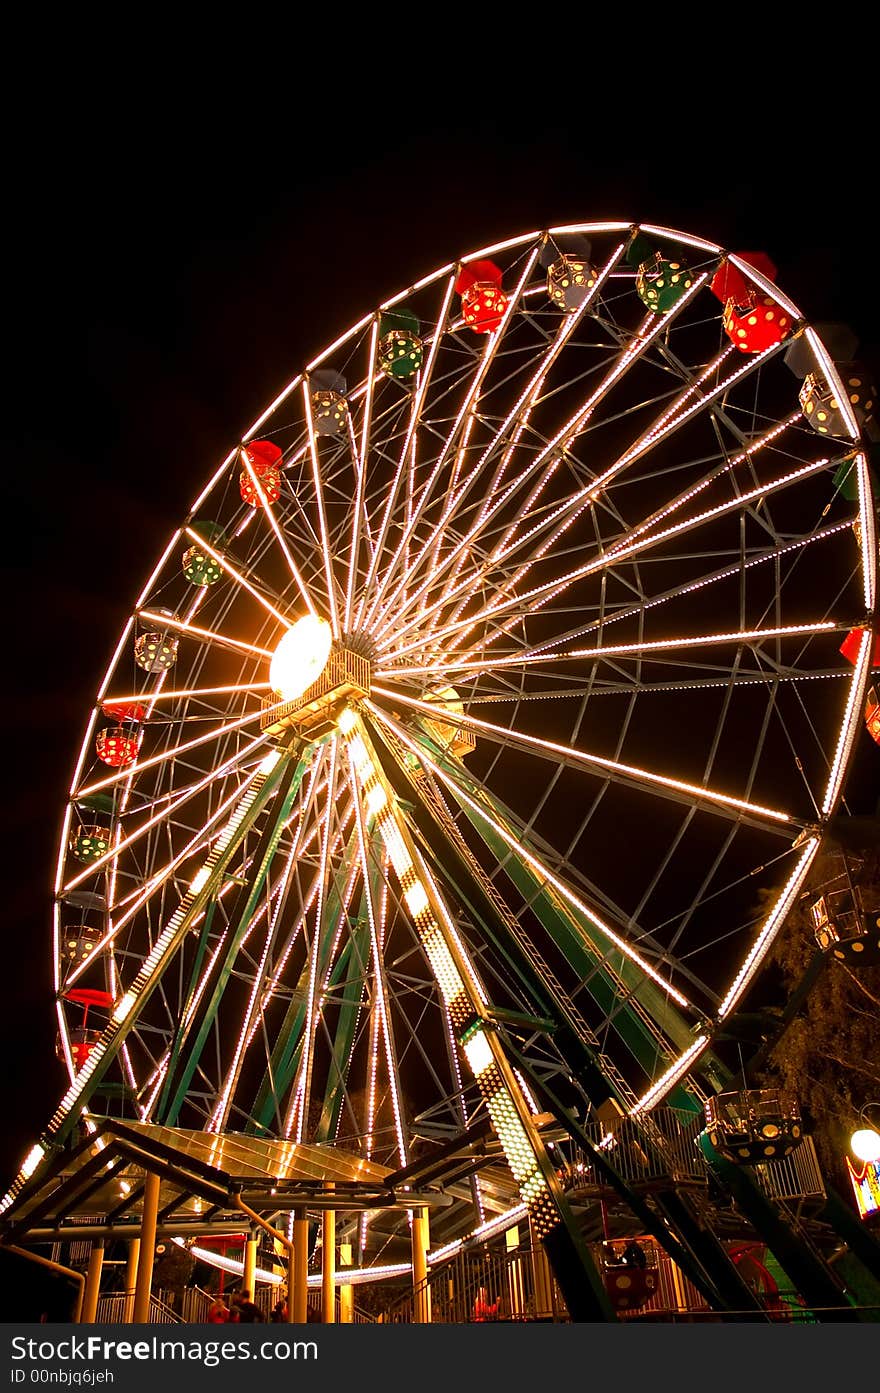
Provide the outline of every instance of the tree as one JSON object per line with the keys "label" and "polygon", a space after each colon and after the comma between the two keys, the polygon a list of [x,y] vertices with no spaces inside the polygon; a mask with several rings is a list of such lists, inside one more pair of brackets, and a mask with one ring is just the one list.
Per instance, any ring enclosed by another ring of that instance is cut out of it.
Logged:
{"label": "tree", "polygon": [[[769,1054],[760,1082],[785,1089],[798,1098],[814,1139],[821,1163],[831,1178],[842,1179],[844,1155],[859,1112],[866,1102],[880,1099],[880,966],[852,968],[831,955],[808,995],[804,1006]],[[788,996],[796,989],[817,949],[809,907],[824,893],[831,912],[853,910],[846,872],[847,863],[865,911],[880,908],[880,847],[869,846],[856,856],[832,842],[816,858],[807,889],[789,915],[771,954]]]}

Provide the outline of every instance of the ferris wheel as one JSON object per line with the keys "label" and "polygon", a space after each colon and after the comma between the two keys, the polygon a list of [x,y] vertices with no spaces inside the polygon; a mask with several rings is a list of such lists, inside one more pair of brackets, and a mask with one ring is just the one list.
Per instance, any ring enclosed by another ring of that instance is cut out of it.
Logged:
{"label": "ferris wheel", "polygon": [[[661,1102],[693,1113],[724,1081],[716,1040],[747,995],[809,870],[860,732],[871,664],[876,545],[870,474],[859,433],[869,402],[779,288],[768,260],[657,226],[596,222],[525,234],[442,267],[362,318],[287,385],[208,480],[154,567],[119,638],[87,722],[63,823],[57,869],[54,950],[60,1046],[70,1083],[28,1165],[75,1127],[85,1107],[164,1125],[328,1144],[398,1170],[486,1122],[539,1236],[565,1233],[565,1203],[538,1122],[547,1088],[578,1119],[646,1115]],[[487,1223],[499,1204],[479,1175],[465,1183],[455,1213],[460,1232]],[[380,1252],[388,1234],[362,1219],[362,1252]]]}

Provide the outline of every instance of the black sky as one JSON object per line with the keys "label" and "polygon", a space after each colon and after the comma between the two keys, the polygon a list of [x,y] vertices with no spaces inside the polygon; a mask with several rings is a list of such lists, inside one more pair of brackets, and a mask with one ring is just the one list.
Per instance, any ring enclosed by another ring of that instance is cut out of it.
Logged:
{"label": "black sky", "polygon": [[[122,624],[171,529],[232,444],[303,363],[380,300],[460,253],[536,227],[608,217],[658,222],[712,238],[735,250],[766,249],[778,264],[780,285],[812,319],[846,319],[861,339],[863,356],[879,363],[873,183],[864,147],[847,138],[834,175],[828,175],[831,154],[805,152],[803,126],[782,115],[746,120],[734,113],[679,127],[667,113],[614,94],[605,107],[582,103],[543,121],[525,101],[491,117],[479,103],[431,118],[416,103],[412,122],[383,120],[400,90],[414,100],[414,87],[398,82],[386,85],[365,108],[314,112],[291,96],[268,109],[215,102],[182,123],[163,113],[160,83],[151,107],[134,112],[116,99],[57,106],[50,133],[13,142],[6,224],[7,395],[3,436],[4,596],[3,617],[5,766],[2,917],[3,1138],[0,1170],[6,1177],[54,1109],[64,1081],[53,1054],[50,910],[57,834],[84,722]],[[858,797],[873,808],[878,766],[868,748]]]}

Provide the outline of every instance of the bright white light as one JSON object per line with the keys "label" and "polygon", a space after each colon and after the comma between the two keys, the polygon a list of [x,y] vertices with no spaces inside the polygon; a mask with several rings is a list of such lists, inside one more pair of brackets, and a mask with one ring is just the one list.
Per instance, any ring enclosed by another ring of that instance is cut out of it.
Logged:
{"label": "bright white light", "polygon": [[492,1064],[493,1058],[489,1044],[482,1029],[473,1035],[463,1046],[465,1054],[473,1072],[477,1076]]}
{"label": "bright white light", "polygon": [[22,1177],[26,1179],[32,1175],[43,1158],[45,1154],[44,1148],[39,1144],[35,1144],[29,1152],[22,1165],[21,1172]]}
{"label": "bright white light", "polygon": [[860,1128],[853,1133],[850,1140],[850,1146],[853,1153],[861,1162],[870,1163],[880,1160],[880,1135],[874,1128]]}
{"label": "bright white light", "polygon": [[321,675],[329,659],[333,633],[328,623],[311,615],[306,615],[297,621],[282,638],[271,660],[269,677],[272,687],[284,700],[291,701],[302,695]]}
{"label": "bright white light", "polygon": [[410,912],[414,917],[428,909],[429,905],[428,897],[421,883],[417,883],[404,892],[404,898]]}
{"label": "bright white light", "polygon": [[128,1016],[135,1005],[136,995],[133,991],[127,991],[116,1006],[113,1013],[113,1021],[117,1023],[122,1023]]}
{"label": "bright white light", "polygon": [[203,889],[209,878],[210,874],[210,869],[207,865],[203,865],[199,870],[190,884],[189,890],[192,895],[197,895]]}
{"label": "bright white light", "polygon": [[350,707],[346,707],[341,713],[338,719],[338,725],[339,729],[343,735],[349,735],[356,725],[356,716],[354,712]]}

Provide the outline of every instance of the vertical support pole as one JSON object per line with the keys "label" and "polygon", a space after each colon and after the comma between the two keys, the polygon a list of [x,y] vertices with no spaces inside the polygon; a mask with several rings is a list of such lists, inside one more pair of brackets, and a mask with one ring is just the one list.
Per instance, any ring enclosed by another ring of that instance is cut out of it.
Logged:
{"label": "vertical support pole", "polygon": [[335,1257],[336,1235],[336,1215],[335,1210],[328,1209],[323,1212],[322,1227],[322,1323],[335,1323],[336,1318],[335,1305]]}
{"label": "vertical support pole", "polygon": [[287,1318],[289,1323],[295,1323],[296,1315],[294,1307],[294,1294],[296,1283],[296,1259],[292,1243],[287,1253]]}
{"label": "vertical support pole", "polygon": [[123,1314],[123,1323],[127,1324],[132,1323],[133,1318],[136,1278],[140,1248],[140,1239],[134,1238],[128,1241],[128,1252],[125,1276],[125,1298]]}
{"label": "vertical support pole", "polygon": [[298,1208],[294,1213],[293,1236],[293,1255],[294,1279],[292,1297],[289,1293],[289,1304],[292,1310],[294,1323],[307,1323],[308,1284],[308,1220],[304,1210]]}
{"label": "vertical support pole", "polygon": [[156,1233],[160,1188],[160,1177],[150,1171],[146,1176],[143,1195],[140,1243],[132,1320],[134,1324],[149,1323],[149,1307],[156,1238]]}
{"label": "vertical support pole", "polygon": [[[339,1290],[340,1312],[340,1323],[353,1323],[353,1286],[349,1283],[341,1284]],[[340,1269],[353,1266],[352,1247],[351,1243],[340,1243],[339,1248],[339,1261]]]}
{"label": "vertical support pole", "polygon": [[676,1308],[679,1313],[685,1312],[688,1308],[681,1270],[673,1260],[658,1252],[658,1259],[661,1264],[665,1261],[668,1265],[676,1302]]}
{"label": "vertical support pole", "polygon": [[427,1254],[430,1242],[428,1209],[424,1207],[412,1210],[412,1226],[411,1233],[414,1298],[413,1315],[414,1323],[430,1323],[431,1319],[430,1293],[427,1286]]}
{"label": "vertical support pole", "polygon": [[90,1254],[83,1299],[81,1318],[82,1323],[94,1323],[96,1320],[104,1253],[104,1238],[97,1238],[93,1242]]}
{"label": "vertical support pole", "polygon": [[552,1303],[549,1264],[546,1254],[534,1226],[530,1220],[530,1230],[534,1300],[534,1315],[538,1318],[550,1319],[552,1315]]}
{"label": "vertical support pole", "polygon": [[522,1260],[518,1253],[519,1243],[519,1226],[514,1226],[506,1231],[506,1241],[510,1314],[512,1319],[522,1319],[524,1312],[524,1297],[522,1267]]}
{"label": "vertical support pole", "polygon": [[250,1230],[247,1235],[244,1250],[242,1287],[252,1301],[255,1296],[255,1275],[258,1240],[253,1230]]}

